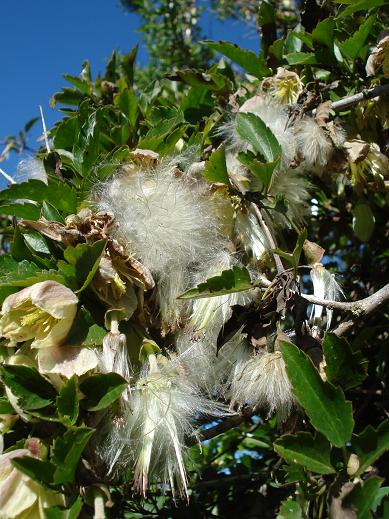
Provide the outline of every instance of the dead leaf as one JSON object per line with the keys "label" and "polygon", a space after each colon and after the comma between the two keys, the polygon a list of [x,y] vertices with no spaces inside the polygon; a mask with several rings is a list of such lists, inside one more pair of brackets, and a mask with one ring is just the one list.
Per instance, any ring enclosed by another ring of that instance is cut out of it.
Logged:
{"label": "dead leaf", "polygon": [[154,166],[158,163],[160,158],[158,153],[154,151],[146,149],[136,149],[130,153],[132,158],[135,163],[140,165],[143,167],[147,167]]}
{"label": "dead leaf", "polygon": [[19,222],[21,225],[37,231],[51,239],[68,245],[73,245],[79,241],[82,237],[80,232],[76,229],[68,229],[62,224],[55,222],[48,221],[43,218],[36,221],[28,220],[21,219]]}
{"label": "dead leaf", "polygon": [[316,263],[320,262],[326,250],[316,243],[308,240],[305,240],[304,244],[303,245],[303,250],[308,263],[308,265],[312,265]]}
{"label": "dead leaf", "polygon": [[330,112],[332,103],[331,101],[327,101],[323,103],[322,103],[317,107],[315,115],[315,119],[318,125],[323,128],[326,128],[329,121]]}
{"label": "dead leaf", "polygon": [[350,162],[356,163],[360,162],[365,159],[368,154],[370,150],[370,144],[364,141],[355,139],[355,140],[345,142],[344,147],[348,154]]}

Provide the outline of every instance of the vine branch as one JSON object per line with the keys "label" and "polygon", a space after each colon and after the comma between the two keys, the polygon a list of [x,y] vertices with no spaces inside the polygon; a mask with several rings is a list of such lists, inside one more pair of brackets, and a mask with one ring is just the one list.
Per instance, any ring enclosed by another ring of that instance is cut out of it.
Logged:
{"label": "vine branch", "polygon": [[366,315],[371,313],[384,303],[389,300],[389,283],[373,294],[363,299],[352,302],[336,301],[319,299],[311,295],[300,294],[302,297],[311,303],[319,305],[331,309],[335,309],[343,311],[350,312],[359,316]]}

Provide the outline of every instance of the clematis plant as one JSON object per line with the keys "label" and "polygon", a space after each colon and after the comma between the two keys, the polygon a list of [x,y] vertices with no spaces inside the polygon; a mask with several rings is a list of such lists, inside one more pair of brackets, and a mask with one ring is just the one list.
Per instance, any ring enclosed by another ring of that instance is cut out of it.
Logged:
{"label": "clematis plant", "polygon": [[8,346],[13,346],[17,343],[32,340],[31,347],[36,348],[41,348],[59,345],[63,342],[69,332],[76,314],[78,300],[76,295],[68,288],[56,281],[48,280],[33,285],[7,297],[3,302],[0,323],[0,335],[9,340]]}

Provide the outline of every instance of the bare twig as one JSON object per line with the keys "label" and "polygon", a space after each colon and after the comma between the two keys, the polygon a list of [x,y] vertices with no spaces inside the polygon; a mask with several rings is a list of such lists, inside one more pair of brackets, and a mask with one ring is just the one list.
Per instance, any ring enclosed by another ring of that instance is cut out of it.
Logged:
{"label": "bare twig", "polygon": [[331,309],[335,309],[343,311],[350,312],[359,316],[371,313],[384,303],[389,300],[389,283],[375,293],[368,297],[357,301],[351,302],[334,301],[319,299],[310,295],[300,294],[303,298],[312,303]]}
{"label": "bare twig", "polygon": [[200,436],[201,441],[209,440],[239,425],[245,421],[252,416],[255,412],[255,408],[251,407],[247,407],[239,414],[234,415],[224,420],[215,426],[210,428],[203,431],[201,437]]}
{"label": "bare twig", "polygon": [[352,318],[339,324],[333,331],[336,335],[341,336],[346,335],[354,326],[356,320],[362,316],[371,314],[383,304],[389,300],[389,283],[375,293],[368,297],[354,302],[349,302],[329,301],[318,299],[313,296],[301,294],[301,296],[310,302],[316,304],[332,309],[348,312],[354,314]]}
{"label": "bare twig", "polygon": [[343,98],[339,100],[332,103],[331,109],[337,111],[342,111],[366,99],[371,99],[378,96],[382,95],[389,94],[389,83],[384,85],[380,85],[369,89],[364,90],[357,94]]}
{"label": "bare twig", "polygon": [[47,129],[46,127],[45,120],[42,107],[43,106],[39,105],[40,112],[42,123],[43,130],[43,134],[45,142],[47,153],[50,153],[50,147],[48,139]]}
{"label": "bare twig", "polygon": [[7,181],[12,184],[14,184],[16,183],[14,179],[10,176],[2,169],[0,167],[0,174],[2,174]]}

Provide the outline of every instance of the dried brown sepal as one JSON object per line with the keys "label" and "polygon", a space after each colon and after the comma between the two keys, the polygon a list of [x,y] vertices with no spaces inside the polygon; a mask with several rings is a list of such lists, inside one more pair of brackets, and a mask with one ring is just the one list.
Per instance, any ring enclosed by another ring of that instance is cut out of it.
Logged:
{"label": "dried brown sepal", "polygon": [[305,240],[304,244],[303,245],[303,250],[308,263],[308,265],[312,265],[316,263],[320,262],[326,250],[316,243],[308,240]]}

